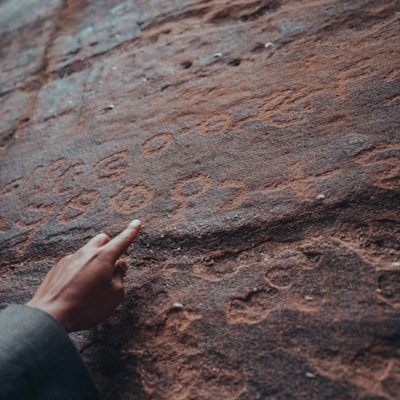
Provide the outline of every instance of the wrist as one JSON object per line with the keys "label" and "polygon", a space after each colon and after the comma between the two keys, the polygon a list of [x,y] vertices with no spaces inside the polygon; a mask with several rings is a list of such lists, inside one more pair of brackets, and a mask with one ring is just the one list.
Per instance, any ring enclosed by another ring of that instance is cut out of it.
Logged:
{"label": "wrist", "polygon": [[63,317],[61,313],[57,312],[54,308],[34,299],[29,300],[25,305],[32,308],[35,308],[42,311],[49,315],[61,325],[68,334],[74,330],[70,328],[70,324],[67,322],[66,318]]}

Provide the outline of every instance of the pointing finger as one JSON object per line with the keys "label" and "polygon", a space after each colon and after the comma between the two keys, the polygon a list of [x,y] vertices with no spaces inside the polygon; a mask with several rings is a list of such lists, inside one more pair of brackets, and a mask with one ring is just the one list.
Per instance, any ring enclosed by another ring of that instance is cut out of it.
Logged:
{"label": "pointing finger", "polygon": [[125,253],[137,236],[139,232],[142,223],[138,220],[134,220],[129,224],[127,228],[114,238],[106,244],[103,248],[105,252],[109,253],[109,254],[114,262],[124,253]]}

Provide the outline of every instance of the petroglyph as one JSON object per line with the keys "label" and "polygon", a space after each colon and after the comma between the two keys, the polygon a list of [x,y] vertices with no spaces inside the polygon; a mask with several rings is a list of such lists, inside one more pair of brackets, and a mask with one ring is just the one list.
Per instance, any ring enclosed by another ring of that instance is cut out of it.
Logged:
{"label": "petroglyph", "polygon": [[[178,203],[173,219],[174,223],[183,218],[189,205],[194,206],[191,202],[211,189],[211,185],[215,185],[215,189],[222,201],[215,211],[228,211],[241,207],[247,199],[260,193],[266,196],[274,196],[289,190],[297,197],[308,202],[314,201],[318,198],[317,185],[329,185],[329,180],[345,172],[338,168],[315,175],[308,176],[304,173],[302,164],[297,162],[288,167],[288,175],[284,181],[276,181],[263,188],[257,188],[250,194],[247,182],[236,179],[228,179],[219,183],[213,181],[212,177],[199,173],[179,180],[172,188],[170,194]],[[6,195],[22,189],[24,194],[28,189],[37,195],[49,194],[49,190],[58,195],[75,194],[76,207],[65,205],[60,214],[59,219],[63,224],[73,220],[76,212],[76,218],[81,218],[88,210],[79,203],[79,192],[82,188],[82,182],[88,179],[88,166],[81,161],[70,165],[66,157],[51,161],[46,165],[39,165],[33,169],[26,179],[21,177],[12,180],[3,186],[1,194]],[[379,166],[373,170],[372,181],[376,186],[394,190],[399,187],[400,166],[398,162],[400,154],[400,147],[396,144],[361,152],[353,160],[357,163],[368,166]],[[123,213],[131,213],[150,205],[156,195],[154,189],[142,184],[131,184],[119,190],[110,200],[110,205],[115,211]],[[121,150],[97,161],[91,171],[96,180],[117,180],[128,173],[129,167],[129,150]],[[161,134],[153,137],[159,137],[165,145],[164,139],[174,140],[169,134]],[[286,94],[280,97],[275,97],[275,107],[287,98]],[[167,147],[162,146],[158,149],[153,149],[155,153],[164,151]],[[99,196],[102,196],[100,187]]]}
{"label": "petroglyph", "polygon": [[23,178],[21,177],[14,179],[3,186],[0,190],[0,195],[5,195],[9,194],[18,189],[21,185],[23,181]]}
{"label": "petroglyph", "polygon": [[271,95],[267,97],[264,103],[261,107],[263,109],[267,111],[275,111],[280,108],[283,104],[287,104],[290,97],[295,92],[291,89],[287,89],[279,92],[273,93]]}
{"label": "petroglyph", "polygon": [[142,184],[138,184],[136,185],[129,185],[120,190],[116,195],[111,198],[110,203],[111,207],[115,210],[122,213],[130,214],[139,210],[149,205],[154,196],[154,192],[149,189],[149,188]]}
{"label": "petroglyph", "polygon": [[23,256],[26,252],[30,245],[32,244],[33,240],[39,229],[35,229],[28,231],[24,232],[24,234],[17,237],[13,242],[14,247],[18,256]]}
{"label": "petroglyph", "polygon": [[396,190],[400,189],[400,165],[395,166],[391,164],[387,169],[380,172],[374,175],[373,181],[375,186],[392,190]]}
{"label": "petroglyph", "polygon": [[15,224],[22,229],[27,229],[31,230],[40,228],[40,226],[45,224],[50,218],[54,209],[54,204],[47,205],[45,204],[41,204],[37,205],[33,204],[29,204],[25,209],[22,214],[20,219]]}
{"label": "petroglyph", "polygon": [[285,266],[276,266],[272,268],[267,272],[266,276],[266,280],[269,285],[273,287],[278,289],[289,288],[292,284],[296,277],[296,270],[294,266],[289,266],[283,265]]}
{"label": "petroglyph", "polygon": [[37,195],[42,193],[43,189],[43,182],[46,170],[46,167],[42,165],[38,165],[29,175],[25,181],[22,188],[22,192],[27,193],[32,196],[33,195]]}
{"label": "petroglyph", "polygon": [[250,324],[256,324],[263,320],[277,307],[280,297],[278,290],[275,288],[268,288],[261,290],[253,290],[235,298],[229,303],[226,312],[226,316],[229,323],[235,324],[239,323]]}
{"label": "petroglyph", "polygon": [[208,190],[212,181],[210,177],[203,174],[198,174],[179,180],[172,190],[174,197],[178,199],[185,200],[193,199],[197,197]]}
{"label": "petroglyph", "polygon": [[309,121],[309,115],[315,111],[315,107],[312,101],[312,97],[318,95],[321,91],[316,91],[312,93],[307,93],[305,89],[301,88],[297,88],[295,89],[289,89],[274,93],[267,97],[263,104],[259,107],[258,118],[263,121],[265,125],[269,125],[277,127],[287,127],[304,123]]}
{"label": "petroglyph", "polygon": [[[393,363],[393,359],[388,359],[378,352],[368,352],[364,350],[357,351],[355,347],[353,356],[348,360],[342,360],[341,354],[326,348],[319,357],[312,359],[311,364],[318,375],[329,378],[340,379],[346,379],[358,386],[363,387],[366,380],[373,383],[374,387],[380,387],[381,382],[385,380],[391,374],[391,370]],[[337,368],[338,363],[343,363],[348,364],[341,368]]]}
{"label": "petroglyph", "polygon": [[389,107],[397,103],[400,103],[400,95],[396,95],[392,97],[385,100],[385,105]]}
{"label": "petroglyph", "polygon": [[361,165],[366,167],[371,166],[380,167],[379,169],[375,168],[374,174],[372,180],[375,186],[388,189],[395,190],[400,187],[400,146],[396,144],[393,145],[381,146],[366,152],[355,158],[355,161]]}
{"label": "petroglyph", "polygon": [[398,68],[394,68],[384,77],[384,81],[387,83],[394,82],[392,81],[396,80],[400,73],[400,70]]}
{"label": "petroglyph", "polygon": [[[292,183],[291,181],[290,187],[293,189],[296,196],[307,201],[311,201],[316,198],[317,194],[316,190],[313,187],[313,183],[318,179],[320,180],[326,177],[325,176],[321,177],[322,176],[316,177],[306,177],[301,163],[296,163],[290,167],[291,177]],[[328,173],[328,177],[332,177],[331,173]]]}
{"label": "petroglyph", "polygon": [[20,190],[24,193],[39,195],[45,192],[54,185],[57,185],[55,179],[59,174],[56,173],[64,169],[68,168],[68,160],[65,158],[61,158],[53,161],[50,161],[48,165],[40,165],[34,168],[29,174],[27,178],[21,177],[14,179],[8,183],[1,189],[0,194],[8,194],[14,191]]}
{"label": "petroglyph", "polygon": [[248,194],[248,185],[244,182],[237,180],[226,180],[218,185],[218,189],[226,191],[230,194],[229,198],[218,208],[221,210],[231,210],[237,208],[241,206],[245,200]]}
{"label": "petroglyph", "polygon": [[53,193],[60,195],[65,194],[74,191],[78,186],[79,188],[78,181],[78,177],[83,174],[85,170],[83,162],[78,162],[68,167],[56,180],[53,187]]}
{"label": "petroglyph", "polygon": [[126,174],[128,168],[128,164],[127,160],[129,153],[127,150],[123,150],[113,153],[97,162],[92,171],[94,178],[100,180],[114,180],[119,179]]}
{"label": "petroglyph", "polygon": [[398,161],[400,157],[400,144],[388,144],[381,146],[377,146],[361,154],[354,158],[354,161],[363,165],[370,165],[379,163],[384,162],[390,163],[392,165],[397,165]]}
{"label": "petroglyph", "polygon": [[314,103],[317,96],[325,94],[329,91],[325,89],[314,89],[299,87],[300,88],[287,89],[271,93],[263,101],[258,107],[257,112],[252,116],[243,117],[236,120],[232,123],[232,130],[237,132],[243,130],[248,123],[255,122],[261,122],[266,126],[271,126],[281,128],[302,124],[308,122],[311,114],[315,112],[316,108]]}
{"label": "petroglyph", "polygon": [[337,97],[341,100],[345,100],[347,97],[347,87],[355,82],[359,81],[368,77],[376,73],[376,69],[374,64],[374,60],[370,58],[365,58],[357,61],[350,65],[349,66],[347,62],[338,72],[338,77],[336,80],[337,84],[336,89],[336,93]]}
{"label": "petroglyph", "polygon": [[163,152],[167,150],[171,145],[174,139],[173,134],[169,133],[160,133],[145,141],[142,147],[142,154],[147,157],[158,155]]}
{"label": "petroglyph", "polygon": [[10,228],[8,224],[4,218],[2,217],[0,217],[0,232],[5,232],[9,230]]}
{"label": "petroglyph", "polygon": [[72,222],[84,217],[85,213],[92,208],[93,208],[100,195],[96,190],[87,190],[82,192],[70,200],[63,208],[57,218],[59,222],[64,224]]}
{"label": "petroglyph", "polygon": [[231,127],[232,117],[230,113],[221,113],[223,114],[218,114],[210,118],[209,120],[200,122],[197,126],[197,130],[199,134],[204,135],[214,135],[221,134],[225,132]]}
{"label": "petroglyph", "polygon": [[306,241],[299,246],[299,250],[303,256],[299,255],[296,259],[301,261],[298,263],[300,267],[307,271],[307,270],[311,270],[319,266],[320,261],[324,252],[324,246],[326,249],[327,243],[321,243],[313,241]]}
{"label": "petroglyph", "polygon": [[171,310],[169,310],[165,323],[165,329],[169,330],[172,334],[179,334],[185,332],[190,326],[194,321],[202,319],[203,315],[194,311],[189,310],[185,309],[181,303],[175,302]]}
{"label": "petroglyph", "polygon": [[172,198],[178,199],[180,203],[174,216],[173,221],[175,223],[182,218],[187,209],[188,202],[196,198],[208,190],[210,186],[212,181],[210,177],[202,174],[197,174],[184,178],[178,181],[171,191]]}
{"label": "petroglyph", "polygon": [[289,176],[283,183],[275,182],[265,187],[261,191],[261,193],[267,196],[282,192],[289,189],[293,192],[293,195],[307,202],[315,201],[316,199],[323,200],[325,196],[319,197],[316,188],[318,184],[327,183],[332,179],[345,172],[339,168],[338,168],[318,174],[313,174],[308,176],[304,173],[302,163],[296,163],[289,167]]}
{"label": "petroglyph", "polygon": [[[396,263],[400,258],[400,252],[397,239],[400,233],[398,222],[388,223],[383,223],[386,228],[379,230],[374,229],[374,225],[363,227],[359,230],[355,230],[351,235],[345,233],[347,230],[338,233],[331,238],[333,242],[355,253],[368,264],[374,266],[379,270],[386,270],[391,271]],[[382,221],[388,221],[393,217],[390,212],[384,213],[380,217]]]}
{"label": "petroglyph", "polygon": [[198,277],[206,280],[212,282],[216,282],[228,279],[234,276],[241,266],[234,262],[216,262],[213,260],[193,264],[193,274]]}
{"label": "petroglyph", "polygon": [[49,186],[53,186],[55,184],[54,179],[60,175],[56,173],[61,171],[59,170],[64,170],[63,173],[68,168],[70,164],[67,158],[60,158],[59,159],[52,161],[47,165],[45,175],[44,173],[43,182],[43,187]]}

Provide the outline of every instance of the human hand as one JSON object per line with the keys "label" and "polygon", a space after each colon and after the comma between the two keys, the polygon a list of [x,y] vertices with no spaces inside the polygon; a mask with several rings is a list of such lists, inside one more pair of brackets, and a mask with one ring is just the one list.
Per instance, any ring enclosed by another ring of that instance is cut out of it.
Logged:
{"label": "human hand", "polygon": [[59,321],[68,332],[88,329],[105,320],[108,316],[122,301],[124,297],[124,285],[123,278],[128,267],[126,261],[118,259],[125,253],[138,234],[141,226],[140,220],[133,220],[127,228],[112,240],[105,234],[100,234],[91,239],[86,245],[71,255],[63,257],[49,272],[33,297],[26,305],[43,310]]}

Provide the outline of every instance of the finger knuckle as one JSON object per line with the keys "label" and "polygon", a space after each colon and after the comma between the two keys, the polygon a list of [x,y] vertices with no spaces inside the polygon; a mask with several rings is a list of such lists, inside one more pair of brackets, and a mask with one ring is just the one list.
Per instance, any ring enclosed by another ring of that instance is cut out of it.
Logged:
{"label": "finger knuckle", "polygon": [[110,262],[111,264],[111,260],[108,252],[107,252],[102,249],[99,249],[94,252],[93,257],[96,261],[109,264]]}
{"label": "finger knuckle", "polygon": [[109,241],[110,239],[110,238],[107,234],[103,233],[101,233],[97,235],[97,238],[100,240],[105,241]]}

